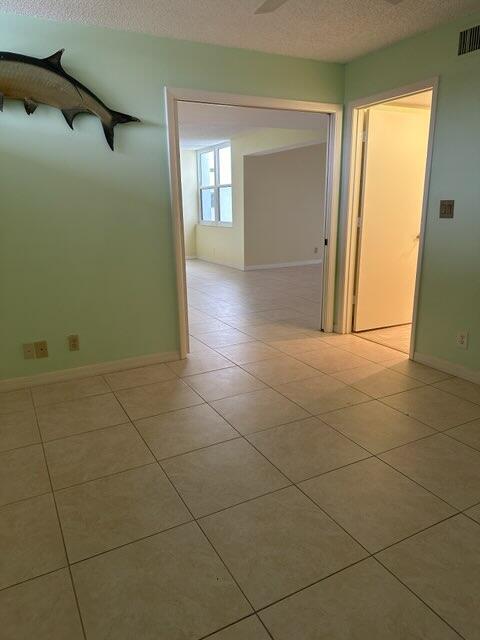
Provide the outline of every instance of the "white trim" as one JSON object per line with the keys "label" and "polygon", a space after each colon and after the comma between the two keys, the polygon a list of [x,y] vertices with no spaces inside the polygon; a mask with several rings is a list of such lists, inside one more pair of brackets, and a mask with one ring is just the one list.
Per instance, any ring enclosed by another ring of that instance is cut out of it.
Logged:
{"label": "white trim", "polygon": [[[208,227],[225,228],[231,228],[233,227],[233,223],[224,222],[216,221],[208,221],[200,220],[196,223],[199,225]],[[207,188],[204,189],[208,189],[208,186]],[[231,185],[226,185],[229,186]],[[214,188],[213,186],[212,189]]]}
{"label": "white trim", "polygon": [[135,357],[83,366],[68,369],[36,374],[31,376],[0,380],[0,392],[9,391],[29,387],[67,381],[129,369],[178,360],[179,360],[179,352],[164,352]]}
{"label": "white trim", "polygon": [[313,101],[305,101],[270,97],[252,96],[219,92],[213,92],[200,90],[171,87],[166,87],[166,92],[177,100],[207,104],[211,104],[233,106],[241,106],[270,109],[289,110],[322,113],[334,113],[343,110],[341,104],[324,103]]}
{"label": "white trim", "polygon": [[316,260],[312,260],[298,261],[282,263],[277,263],[261,265],[255,265],[245,266],[245,271],[249,271],[267,269],[271,269],[287,267],[304,266],[310,265],[321,264],[323,260],[318,259]]}
{"label": "white trim", "polygon": [[364,108],[385,102],[405,97],[433,89],[438,87],[439,77],[435,76],[418,82],[395,88],[366,97],[359,98],[348,103],[348,110],[355,109]]}
{"label": "white trim", "polygon": [[330,113],[328,138],[327,143],[327,170],[325,190],[325,209],[324,236],[326,243],[324,247],[323,259],[324,267],[323,273],[322,310],[321,329],[328,334],[334,331],[335,292],[339,206],[340,202],[341,165],[342,157],[342,137],[343,105],[337,113]]}
{"label": "white trim", "polygon": [[420,363],[441,371],[472,382],[480,385],[480,371],[471,369],[448,361],[421,353],[415,352],[413,356],[413,360]]}
{"label": "white trim", "polygon": [[189,351],[188,309],[185,260],[185,249],[181,179],[180,160],[180,150],[178,128],[178,113],[177,102],[173,95],[165,87],[165,103],[169,166],[171,201],[171,212],[173,231],[174,250],[176,270],[177,304],[179,339],[179,348],[180,358],[184,359]]}
{"label": "white trim", "polygon": [[226,267],[241,271],[245,271],[244,267],[224,262],[222,262],[205,257],[199,256],[198,255],[197,259],[203,262],[204,262],[217,265]]}
{"label": "white trim", "polygon": [[437,77],[433,83],[429,135],[423,199],[420,234],[415,285],[413,313],[409,357],[413,358],[415,352],[418,312],[424,251],[430,184],[436,121],[438,98],[438,87],[439,81]]}
{"label": "white trim", "polygon": [[432,91],[431,114],[421,222],[412,325],[410,359],[414,354],[416,326],[424,244],[434,138],[434,133],[439,79],[436,77],[368,97],[358,99],[349,103],[347,109],[345,136],[345,147],[346,151],[345,170],[342,183],[342,193],[346,194],[340,211],[340,224],[341,234],[339,242],[340,262],[340,274],[338,292],[338,312],[335,326],[338,333],[350,333],[352,329],[352,310],[356,255],[357,232],[356,215],[358,208],[358,172],[361,164],[358,144],[360,128],[363,124],[362,119],[362,109],[387,101],[428,90]]}
{"label": "white trim", "polygon": [[323,286],[322,327],[326,332],[332,332],[335,300],[335,280],[337,233],[341,167],[341,145],[343,105],[337,104],[213,92],[169,87],[165,87],[165,96],[167,119],[172,212],[176,270],[180,347],[180,357],[185,358],[188,352],[188,311],[185,266],[185,253],[183,233],[183,219],[179,157],[178,115],[177,102],[184,101],[213,104],[320,113],[329,114],[329,133],[327,145],[327,168],[325,218],[325,236],[328,240],[328,247],[324,248],[323,261],[325,265]]}

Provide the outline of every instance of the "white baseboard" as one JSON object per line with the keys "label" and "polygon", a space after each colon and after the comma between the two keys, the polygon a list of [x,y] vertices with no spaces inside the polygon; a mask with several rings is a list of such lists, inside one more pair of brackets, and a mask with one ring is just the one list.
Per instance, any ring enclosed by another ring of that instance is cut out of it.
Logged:
{"label": "white baseboard", "polygon": [[240,266],[229,263],[217,261],[212,259],[201,256],[198,256],[197,259],[204,262],[221,266],[224,266],[238,270],[242,271],[245,269],[241,266]]}
{"label": "white baseboard", "polygon": [[414,361],[424,364],[433,368],[480,385],[480,371],[471,369],[448,361],[421,353],[415,352],[413,358]]}
{"label": "white baseboard", "polygon": [[321,259],[313,260],[300,261],[281,263],[277,263],[262,265],[255,265],[245,266],[244,270],[247,271],[253,270],[270,269],[287,267],[300,266],[305,266],[319,264],[323,263]]}
{"label": "white baseboard", "polygon": [[196,260],[197,258],[197,256],[185,256],[185,259],[188,260]]}
{"label": "white baseboard", "polygon": [[177,360],[179,359],[179,352],[165,352],[100,363],[62,370],[47,372],[25,377],[0,380],[0,392],[20,389],[28,387],[67,381],[96,375],[100,375],[128,369]]}

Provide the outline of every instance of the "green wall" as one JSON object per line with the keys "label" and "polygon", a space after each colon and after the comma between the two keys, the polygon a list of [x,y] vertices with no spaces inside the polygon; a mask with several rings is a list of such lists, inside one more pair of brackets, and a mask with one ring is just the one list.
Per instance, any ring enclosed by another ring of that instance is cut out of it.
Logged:
{"label": "green wall", "polygon": [[[417,352],[452,362],[476,370],[480,369],[480,51],[457,57],[458,32],[480,23],[480,12],[470,17],[455,21],[441,28],[412,38],[348,64],[346,70],[345,102],[440,75],[440,82],[424,255],[416,348]],[[456,201],[455,218],[451,220],[439,220],[438,213],[440,199],[452,199]],[[469,350],[460,350],[455,343],[456,332],[467,328],[470,333]]]}
{"label": "green wall", "polygon": [[[172,249],[163,91],[164,85],[298,99],[340,102],[348,101],[439,75],[440,83],[416,351],[478,370],[480,359],[480,51],[458,58],[456,52],[459,30],[480,22],[480,13],[358,59],[346,66],[145,36],[137,34],[0,14],[1,49],[43,57],[65,46],[64,66],[113,108],[141,117],[142,124],[117,127],[115,154],[108,150],[98,120],[80,116],[72,133],[57,110],[44,107],[28,118],[21,104],[8,101],[0,118],[0,379],[178,349],[176,297]],[[20,345],[40,338],[49,340],[50,357],[44,360],[24,361]],[[456,199],[455,220],[438,220],[438,205],[441,198]],[[460,328],[470,330],[470,348],[464,352],[455,346],[455,335]],[[67,352],[66,335],[80,333],[81,352]]]}
{"label": "green wall", "polygon": [[[21,104],[8,100],[0,117],[0,378],[10,378],[99,362],[174,350],[178,347],[175,282],[172,249],[163,89],[165,85],[297,99],[343,102],[344,66],[159,38],[130,33],[0,14],[0,49],[44,57],[65,46],[64,66],[115,109],[141,117],[142,124],[116,127],[116,152],[108,150],[98,120],[88,116],[77,118],[75,133],[69,130],[59,111],[43,106],[28,118]],[[23,360],[22,343],[41,339],[49,341],[50,358],[42,360]],[[66,347],[67,334],[79,333],[82,350],[71,354]]]}

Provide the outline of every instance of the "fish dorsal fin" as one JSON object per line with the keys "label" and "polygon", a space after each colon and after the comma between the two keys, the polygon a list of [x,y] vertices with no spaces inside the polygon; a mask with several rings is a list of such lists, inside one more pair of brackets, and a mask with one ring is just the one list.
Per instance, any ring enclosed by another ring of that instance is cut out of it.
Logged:
{"label": "fish dorsal fin", "polygon": [[28,115],[30,115],[34,113],[38,106],[38,105],[34,100],[27,98],[24,99],[24,104],[25,110]]}
{"label": "fish dorsal fin", "polygon": [[63,68],[61,63],[61,59],[65,49],[61,48],[63,49],[61,49],[50,56],[44,59],[44,62],[47,62],[58,69],[63,71]]}

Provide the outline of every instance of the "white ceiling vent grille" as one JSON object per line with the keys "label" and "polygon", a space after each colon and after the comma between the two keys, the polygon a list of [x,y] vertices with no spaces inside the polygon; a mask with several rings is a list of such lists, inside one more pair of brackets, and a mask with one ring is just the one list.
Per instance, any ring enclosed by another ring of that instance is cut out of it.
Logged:
{"label": "white ceiling vent grille", "polygon": [[459,39],[458,56],[463,55],[480,49],[480,25],[476,26],[468,29],[461,32]]}

